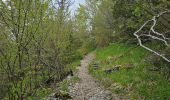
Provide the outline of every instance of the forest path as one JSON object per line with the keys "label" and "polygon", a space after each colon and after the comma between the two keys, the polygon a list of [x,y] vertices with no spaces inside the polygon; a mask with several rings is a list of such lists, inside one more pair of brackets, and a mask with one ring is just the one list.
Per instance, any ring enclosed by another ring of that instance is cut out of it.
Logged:
{"label": "forest path", "polygon": [[104,90],[100,87],[99,86],[96,82],[94,78],[90,75],[89,76],[88,69],[90,62],[94,59],[94,55],[95,54],[91,53],[87,55],[86,55],[82,61],[81,62],[81,68],[80,66],[77,74],[77,75],[80,79],[80,82],[79,82],[75,84],[69,88],[70,92],[70,94],[73,98],[73,100],[111,100],[112,98],[112,93],[110,91],[106,91]]}

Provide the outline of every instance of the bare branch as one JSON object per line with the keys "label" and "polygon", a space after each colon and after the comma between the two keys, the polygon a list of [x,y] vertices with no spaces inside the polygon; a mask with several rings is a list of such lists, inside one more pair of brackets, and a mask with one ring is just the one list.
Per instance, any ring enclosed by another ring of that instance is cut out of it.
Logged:
{"label": "bare branch", "polygon": [[[163,15],[164,14],[170,13],[169,9],[168,11],[161,12],[161,13],[156,16],[155,16],[150,20],[146,21],[134,34],[134,35],[138,40],[140,46],[153,53],[161,57],[166,61],[170,63],[170,59],[169,59],[162,54],[161,54],[154,50],[144,45],[143,45],[142,41],[140,37],[143,36],[152,37],[150,38],[154,39],[164,42],[164,43],[166,46],[170,46],[170,44],[168,44],[167,40],[169,40],[169,38],[165,37],[164,34],[160,33],[155,30],[155,27],[157,23],[157,19]],[[150,29],[149,32],[149,34],[145,34],[139,35],[139,33],[149,22],[153,22],[153,24]],[[152,31],[153,34],[151,34]]]}

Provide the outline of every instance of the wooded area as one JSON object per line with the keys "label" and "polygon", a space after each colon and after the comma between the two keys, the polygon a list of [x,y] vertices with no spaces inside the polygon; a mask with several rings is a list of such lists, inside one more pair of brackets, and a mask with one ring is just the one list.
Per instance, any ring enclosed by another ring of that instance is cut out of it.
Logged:
{"label": "wooded area", "polygon": [[45,91],[44,93],[48,92],[55,88],[55,84],[61,81],[70,73],[75,69],[71,67],[72,63],[83,58],[83,56],[96,49],[97,48],[103,48],[108,46],[113,43],[118,43],[130,45],[140,46],[151,52],[147,61],[157,68],[162,76],[168,81],[170,81],[170,0],[86,0],[86,4],[79,6],[74,15],[71,13],[70,8],[74,2],[74,0],[0,0],[0,72],[0,99],[15,100],[26,100],[31,97],[36,97],[41,95],[40,92]]}

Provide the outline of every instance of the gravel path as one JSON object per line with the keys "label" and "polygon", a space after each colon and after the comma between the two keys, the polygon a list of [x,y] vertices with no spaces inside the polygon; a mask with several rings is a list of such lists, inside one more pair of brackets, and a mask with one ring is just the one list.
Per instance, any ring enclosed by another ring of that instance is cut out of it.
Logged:
{"label": "gravel path", "polygon": [[88,70],[89,63],[94,59],[94,55],[92,53],[85,56],[85,57],[81,62],[81,67],[79,67],[79,71],[78,71],[77,75],[80,79],[80,82],[70,86],[69,88],[70,92],[70,94],[73,98],[73,100],[111,100],[112,98],[112,96],[111,92],[103,90],[104,89],[100,88],[93,78],[93,77],[89,75]]}

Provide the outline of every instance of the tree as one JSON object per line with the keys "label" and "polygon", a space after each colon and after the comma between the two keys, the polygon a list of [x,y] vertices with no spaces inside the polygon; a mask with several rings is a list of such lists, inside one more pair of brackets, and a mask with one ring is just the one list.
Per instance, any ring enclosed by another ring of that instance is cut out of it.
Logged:
{"label": "tree", "polygon": [[33,55],[37,53],[32,51],[33,47],[34,44],[35,46],[35,36],[38,35],[37,33],[39,30],[44,13],[42,10],[44,10],[47,8],[44,8],[46,3],[45,1],[39,0],[32,1],[28,0],[22,1],[23,0],[13,1],[14,0],[4,2],[4,1],[0,0],[1,5],[0,9],[1,13],[1,17],[2,27],[0,27],[5,29],[2,32],[1,37],[5,37],[4,39],[6,40],[5,44],[2,44],[1,49],[2,60],[1,61],[1,68],[5,73],[7,76],[8,82],[7,86],[8,90],[8,99],[22,99],[30,93],[32,92],[31,88],[33,88],[33,87],[29,85],[29,81],[32,81],[26,78],[31,78],[31,76],[28,77],[26,72],[24,72],[28,69],[30,69],[34,66],[38,66],[35,63],[38,61],[32,59],[38,59]]}
{"label": "tree", "polygon": [[[163,34],[157,31],[155,28],[155,27],[157,23],[157,19],[158,19],[164,15],[164,14],[169,13],[170,13],[170,11],[166,11],[164,12],[163,12],[159,14],[158,15],[153,17],[152,19],[145,22],[139,29],[140,30],[137,30],[134,34],[134,35],[138,40],[140,46],[153,53],[161,57],[166,61],[170,63],[170,59],[165,56],[166,55],[161,54],[158,52],[154,50],[149,48],[149,47],[143,45],[142,41],[140,37],[144,36],[149,37],[153,39],[158,40],[162,42],[167,46],[170,46],[168,42],[169,38],[167,38],[164,34],[168,34],[169,32],[170,31],[163,32],[165,33]],[[153,25],[152,23],[151,27],[146,34],[139,34],[139,33],[149,22],[153,22]]]}

